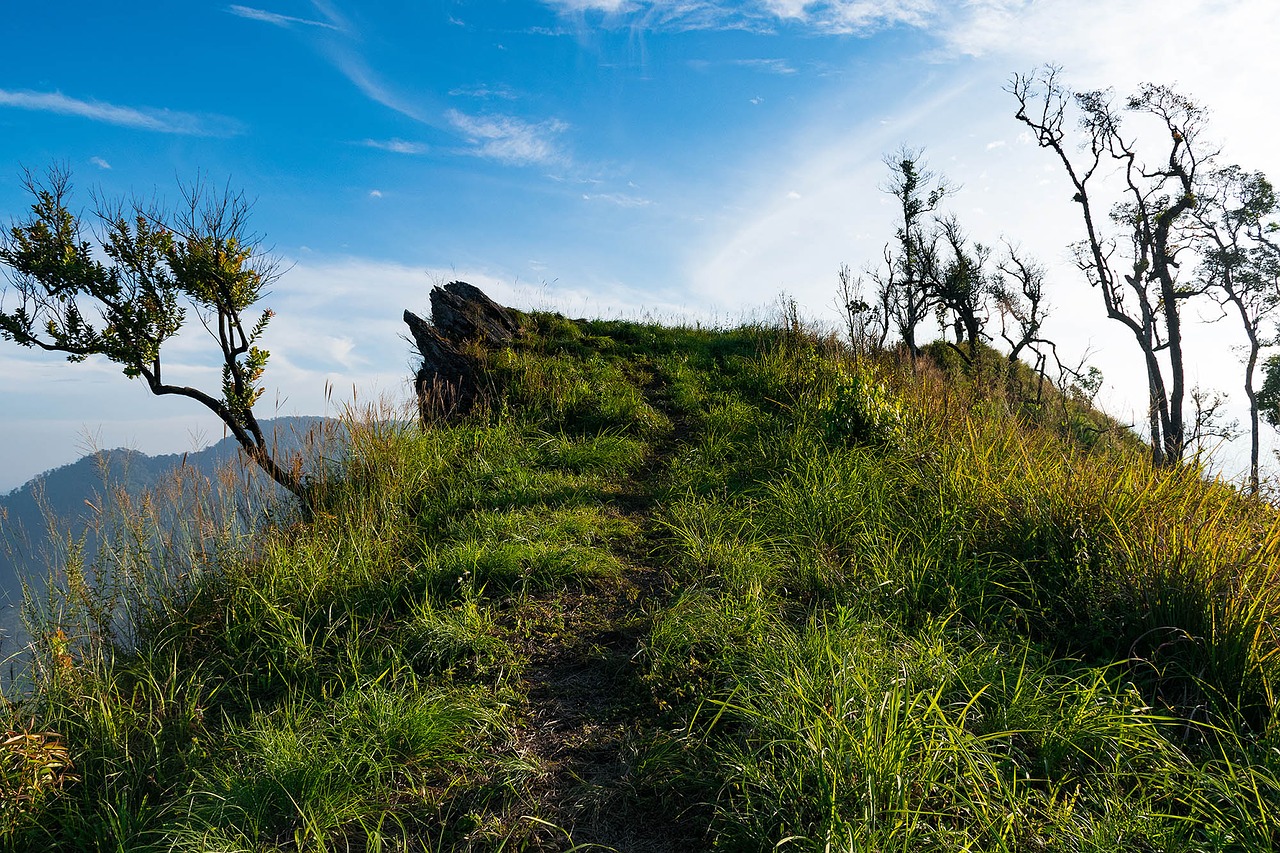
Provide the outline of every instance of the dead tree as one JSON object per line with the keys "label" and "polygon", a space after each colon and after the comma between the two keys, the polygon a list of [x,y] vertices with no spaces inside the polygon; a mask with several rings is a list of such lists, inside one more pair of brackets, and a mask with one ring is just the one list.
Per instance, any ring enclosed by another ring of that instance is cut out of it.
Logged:
{"label": "dead tree", "polygon": [[[1175,465],[1183,456],[1187,441],[1184,411],[1186,393],[1182,325],[1182,304],[1202,291],[1179,280],[1180,256],[1190,244],[1199,183],[1217,154],[1200,139],[1205,125],[1205,108],[1168,87],[1145,84],[1117,110],[1109,90],[1071,94],[1058,80],[1056,67],[1037,74],[1015,77],[1008,89],[1018,101],[1016,117],[1031,130],[1039,145],[1052,151],[1060,160],[1075,190],[1072,200],[1080,206],[1086,238],[1075,245],[1077,264],[1092,286],[1100,290],[1108,317],[1128,327],[1140,349],[1148,381],[1149,416],[1153,461],[1158,465]],[[1122,129],[1122,112],[1153,120],[1162,139],[1159,156],[1147,161],[1139,156],[1136,138]],[[1111,208],[1109,217],[1117,235],[1105,233],[1093,193],[1113,172],[1119,175],[1118,192],[1121,200]],[[1069,153],[1068,115],[1074,105],[1083,145],[1081,156]]]}

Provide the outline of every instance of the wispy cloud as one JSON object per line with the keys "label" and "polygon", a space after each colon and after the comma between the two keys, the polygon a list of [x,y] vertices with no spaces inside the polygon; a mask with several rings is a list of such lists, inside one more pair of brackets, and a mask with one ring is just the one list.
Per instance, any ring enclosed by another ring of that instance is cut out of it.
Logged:
{"label": "wispy cloud", "polygon": [[718,66],[732,66],[744,68],[770,74],[789,75],[797,73],[797,69],[785,59],[773,58],[761,58],[757,59],[738,59],[714,61],[702,59],[694,59],[688,61],[689,66],[699,71],[705,71]]}
{"label": "wispy cloud", "polygon": [[865,34],[900,25],[926,29],[947,11],[949,5],[938,0],[829,0],[823,3],[810,0],[763,0],[764,11],[784,21],[795,23],[830,33]]}
{"label": "wispy cloud", "polygon": [[370,69],[361,58],[346,50],[340,48],[329,51],[329,57],[337,69],[368,98],[386,107],[425,124],[433,124],[427,113],[417,104],[395,92]]}
{"label": "wispy cloud", "polygon": [[461,96],[482,99],[490,99],[515,100],[519,97],[509,88],[504,86],[495,86],[479,85],[470,87],[461,87],[452,89],[447,93],[453,97]]}
{"label": "wispy cloud", "polygon": [[428,152],[429,148],[426,144],[394,138],[389,140],[364,139],[360,144],[366,147],[377,149],[399,154],[412,155],[420,155]]}
{"label": "wispy cloud", "polygon": [[79,117],[94,121],[155,132],[205,136],[230,136],[241,132],[239,123],[227,117],[198,115],[168,110],[127,107],[94,100],[81,100],[56,92],[13,91],[0,89],[0,106]]}
{"label": "wispy cloud", "polygon": [[786,60],[773,58],[763,59],[742,59],[730,60],[727,64],[767,73],[781,75],[789,75],[797,73],[797,69]]}
{"label": "wispy cloud", "polygon": [[231,14],[244,18],[263,22],[283,27],[290,27],[294,25],[310,26],[338,31],[341,27],[333,23],[281,14],[242,5],[230,5],[227,10]]}
{"label": "wispy cloud", "polygon": [[98,156],[90,157],[90,163],[102,170],[111,170],[112,168],[111,164],[103,158]]}
{"label": "wispy cloud", "polygon": [[630,11],[643,4],[627,0],[545,0],[547,4],[557,8],[562,11],[571,12],[595,11],[610,14],[614,14],[625,11]]}
{"label": "wispy cloud", "polygon": [[554,119],[534,123],[503,115],[474,116],[450,109],[446,116],[455,129],[470,140],[472,146],[470,153],[510,165],[563,164],[567,158],[556,143],[555,138],[568,129],[568,124]]}
{"label": "wispy cloud", "polygon": [[650,206],[653,202],[649,199],[621,193],[584,194],[581,199],[590,202],[603,202],[624,208],[637,208]]}
{"label": "wispy cloud", "polygon": [[758,3],[744,5],[726,0],[542,0],[566,17],[582,20],[591,15],[600,17],[606,25],[645,30],[673,30],[736,29],[759,30],[768,28],[771,16],[756,8]]}
{"label": "wispy cloud", "polygon": [[[653,29],[724,29],[771,30],[782,24],[792,24],[830,33],[867,33],[898,25],[925,27],[948,7],[939,0],[754,0],[744,3],[731,0],[542,0],[546,4],[566,15],[582,17],[592,12],[617,25]],[[993,2],[1016,2],[1016,0],[993,0]]]}

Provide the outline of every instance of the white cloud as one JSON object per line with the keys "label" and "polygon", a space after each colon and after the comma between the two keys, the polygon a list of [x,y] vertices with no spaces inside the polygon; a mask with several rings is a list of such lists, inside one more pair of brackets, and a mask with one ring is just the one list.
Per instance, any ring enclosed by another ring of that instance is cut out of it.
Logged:
{"label": "white cloud", "polygon": [[383,194],[380,190],[374,189],[369,192],[369,197],[374,198],[382,198]]}
{"label": "white cloud", "polygon": [[81,100],[56,92],[15,91],[0,89],[0,106],[79,117],[99,122],[161,133],[208,136],[230,136],[239,132],[239,124],[228,117],[204,116],[162,109],[126,107],[94,100]]}
{"label": "white cloud", "polygon": [[288,27],[296,24],[334,30],[342,29],[333,23],[296,17],[240,5],[230,5],[227,10],[231,14],[244,18],[269,23],[277,26]]}
{"label": "white cloud", "polygon": [[567,159],[555,142],[555,138],[567,129],[569,125],[554,119],[532,123],[514,117],[502,115],[472,116],[453,109],[445,114],[453,126],[473,144],[470,153],[511,165],[562,164]]}
{"label": "white cloud", "polygon": [[327,50],[330,59],[338,70],[364,95],[375,102],[424,124],[434,124],[429,115],[420,105],[392,90],[361,58],[342,48],[330,46]]}
{"label": "white cloud", "polygon": [[1226,140],[1231,156],[1275,161],[1274,134],[1262,130],[1272,124],[1270,112],[1259,108],[1259,85],[1280,78],[1280,53],[1274,50],[1275,33],[1280,32],[1280,4],[1221,0],[1131,0],[1122,4],[1102,0],[985,0],[982,11],[958,22],[941,34],[948,50],[1014,65],[1011,70],[1028,71],[1045,60],[1063,63],[1063,81],[1079,90],[1113,86],[1123,94],[1142,82],[1170,83],[1212,108],[1211,131]]}
{"label": "white cloud", "polygon": [[447,93],[453,97],[469,97],[481,99],[489,99],[516,100],[518,96],[509,88],[505,86],[495,86],[479,85],[470,87],[461,87],[452,89]]}
{"label": "white cloud", "polygon": [[103,158],[98,156],[90,157],[90,163],[103,170],[111,170],[112,168],[111,164]]}
{"label": "white cloud", "polygon": [[[1196,89],[1193,78],[1200,70],[1237,78],[1241,102],[1252,99],[1257,80],[1244,69],[1259,62],[1276,62],[1272,42],[1280,27],[1280,4],[1230,0],[990,0],[746,0],[542,0],[545,4],[585,25],[589,15],[598,16],[598,25],[639,29],[743,29],[770,32],[783,25],[808,29],[819,33],[867,35],[901,26],[929,33],[939,40],[937,59],[959,56],[1015,59],[1034,66],[1049,60],[1097,71],[1077,78],[1078,85],[1131,87],[1139,81],[1157,79]],[[790,66],[781,61],[761,60],[759,68],[785,74]],[[1213,62],[1212,57],[1249,56],[1250,62]]]}
{"label": "white cloud", "polygon": [[600,201],[624,208],[637,208],[649,206],[653,203],[650,199],[619,193],[584,194],[581,199],[589,202]]}
{"label": "white cloud", "polygon": [[324,337],[324,347],[326,354],[330,360],[348,372],[356,370],[365,359],[355,356],[356,342],[348,336],[331,336]]}
{"label": "white cloud", "polygon": [[360,144],[364,146],[399,154],[412,155],[419,155],[427,153],[429,148],[426,144],[394,138],[389,140],[364,139]]}
{"label": "white cloud", "polygon": [[790,64],[786,59],[743,59],[729,60],[727,64],[746,68],[766,73],[781,75],[789,75],[797,73],[797,69]]}

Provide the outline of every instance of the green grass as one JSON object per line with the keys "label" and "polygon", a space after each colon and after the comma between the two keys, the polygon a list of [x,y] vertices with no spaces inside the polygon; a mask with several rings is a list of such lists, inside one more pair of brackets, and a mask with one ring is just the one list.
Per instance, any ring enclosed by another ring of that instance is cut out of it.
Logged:
{"label": "green grass", "polygon": [[486,850],[1247,851],[1280,849],[1280,734],[1275,697],[1280,671],[1280,526],[1275,509],[1193,469],[1153,470],[1138,441],[1079,400],[1036,391],[1032,376],[991,354],[910,365],[889,352],[858,361],[839,342],[790,326],[711,330],[530,315],[527,335],[509,349],[481,354],[491,386],[483,407],[463,422],[421,427],[383,409],[351,414],[346,448],[333,448],[313,519],[246,528],[242,493],[216,483],[179,512],[128,501],[102,517],[110,548],[88,565],[71,547],[49,600],[28,603],[36,648],[31,691],[6,707],[2,841],[11,850]]}

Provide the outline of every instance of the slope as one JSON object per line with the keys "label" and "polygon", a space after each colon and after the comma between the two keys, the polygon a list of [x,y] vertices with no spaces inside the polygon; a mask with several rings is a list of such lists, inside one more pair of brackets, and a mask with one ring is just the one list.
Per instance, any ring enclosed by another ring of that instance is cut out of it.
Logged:
{"label": "slope", "polygon": [[198,546],[135,534],[106,549],[90,583],[71,569],[65,594],[45,613],[33,693],[11,708],[5,837],[13,849],[370,850],[1263,850],[1280,848],[1280,733],[1275,722],[1277,525],[1275,511],[1189,469],[1153,471],[1131,437],[1077,401],[1036,395],[993,357],[948,370],[885,353],[858,362],[838,343],[794,327],[674,328],[533,314],[513,345],[479,354],[492,389],[487,407],[462,422],[417,428],[377,411],[350,422],[347,463],[327,484],[314,520],[253,531],[213,527]]}

